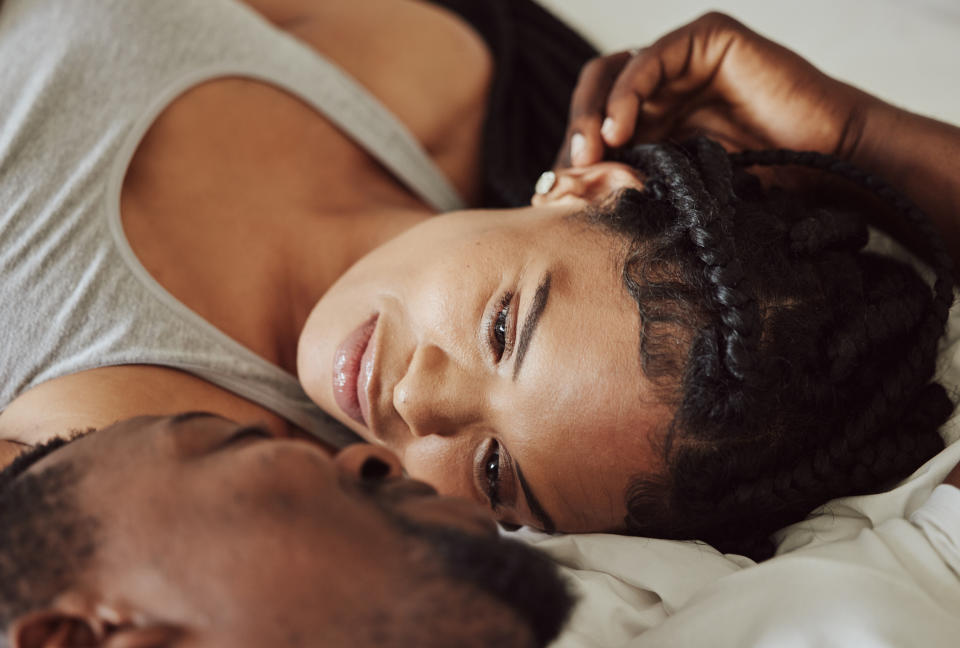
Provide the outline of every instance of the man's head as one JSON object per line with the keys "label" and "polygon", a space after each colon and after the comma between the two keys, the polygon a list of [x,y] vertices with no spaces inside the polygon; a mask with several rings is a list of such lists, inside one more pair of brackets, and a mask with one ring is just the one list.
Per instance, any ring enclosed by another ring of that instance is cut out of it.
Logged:
{"label": "man's head", "polygon": [[525,546],[501,540],[484,510],[463,500],[439,497],[426,485],[400,478],[395,457],[369,446],[352,446],[331,459],[317,446],[300,440],[274,439],[258,428],[242,427],[220,418],[197,414],[125,421],[65,445],[23,470],[24,461],[8,469],[19,473],[0,487],[0,624],[14,647],[91,645],[160,646],[180,641],[190,646],[419,646],[472,645],[539,646],[556,636],[572,601],[548,560]]}

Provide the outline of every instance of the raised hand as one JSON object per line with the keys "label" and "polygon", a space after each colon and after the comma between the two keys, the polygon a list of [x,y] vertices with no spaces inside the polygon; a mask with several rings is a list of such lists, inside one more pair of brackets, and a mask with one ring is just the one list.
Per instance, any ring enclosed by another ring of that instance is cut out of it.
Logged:
{"label": "raised hand", "polygon": [[573,95],[566,143],[558,159],[559,166],[591,164],[602,159],[605,147],[618,147],[630,141],[652,141],[701,133],[711,136],[733,151],[748,148],[792,148],[849,156],[861,134],[866,108],[876,99],[826,75],[793,52],[757,34],[726,15],[711,12],[659,39],[648,47],[594,59],[584,69]]}

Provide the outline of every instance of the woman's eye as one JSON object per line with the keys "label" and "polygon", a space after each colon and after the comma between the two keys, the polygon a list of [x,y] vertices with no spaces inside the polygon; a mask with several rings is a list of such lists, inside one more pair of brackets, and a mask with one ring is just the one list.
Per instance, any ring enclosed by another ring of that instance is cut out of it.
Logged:
{"label": "woman's eye", "polygon": [[501,356],[506,345],[506,326],[507,310],[503,308],[498,314],[494,327],[494,337]]}
{"label": "woman's eye", "polygon": [[499,309],[493,321],[491,329],[491,344],[493,348],[495,359],[498,361],[502,358],[507,348],[507,329],[510,307],[512,300],[512,293],[507,293],[502,298],[500,304]]}
{"label": "woman's eye", "polygon": [[486,493],[490,501],[491,507],[495,510],[501,503],[499,491],[500,483],[500,454],[499,445],[495,440],[491,444],[489,453],[484,461],[483,471],[486,481]]}

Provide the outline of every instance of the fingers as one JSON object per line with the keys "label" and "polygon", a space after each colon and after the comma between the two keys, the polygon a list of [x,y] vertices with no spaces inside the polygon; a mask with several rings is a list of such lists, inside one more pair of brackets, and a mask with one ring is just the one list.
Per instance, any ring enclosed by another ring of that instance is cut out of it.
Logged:
{"label": "fingers", "polygon": [[624,146],[640,132],[645,136],[651,131],[660,131],[665,124],[681,124],[674,114],[688,112],[711,99],[709,89],[736,35],[747,31],[739,23],[722,14],[710,13],[660,38],[647,48],[622,52],[595,59],[584,67],[573,95],[566,142],[558,159],[558,165],[584,166],[602,160],[606,147],[615,148]]}
{"label": "fingers", "polygon": [[585,66],[572,100],[569,133],[569,160],[575,167],[594,163],[602,159],[605,147],[620,147],[627,143],[635,133],[642,105],[669,77],[683,74],[688,48],[683,41],[685,35],[675,32],[663,38],[649,48],[630,50],[594,60]]}
{"label": "fingers", "polygon": [[[718,49],[710,45],[717,40],[717,33],[733,19],[713,12],[663,36],[650,46],[636,51],[612,86],[605,110],[607,115],[602,132],[606,144],[612,147],[623,146],[633,137],[644,103],[656,95],[666,94],[678,105],[691,98],[692,94],[707,82],[722,59]],[[676,106],[666,106],[671,110]]]}
{"label": "fingers", "polygon": [[661,84],[663,70],[657,57],[650,48],[632,51],[631,57],[611,87],[605,108],[605,118],[601,127],[601,135],[606,145],[613,147],[624,146],[634,134],[642,103]]}
{"label": "fingers", "polygon": [[630,57],[629,52],[622,52],[594,59],[584,66],[571,99],[570,118],[565,145],[558,160],[559,165],[585,166],[600,161],[604,152],[604,145],[601,133],[605,105],[611,88],[619,73]]}

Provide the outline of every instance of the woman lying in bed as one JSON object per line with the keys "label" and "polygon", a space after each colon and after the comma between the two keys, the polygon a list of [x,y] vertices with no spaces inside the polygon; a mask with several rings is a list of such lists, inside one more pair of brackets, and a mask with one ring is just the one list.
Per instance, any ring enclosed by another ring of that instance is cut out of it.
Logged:
{"label": "woman lying in bed", "polygon": [[[23,64],[4,69],[2,167],[2,268],[3,438],[31,444],[69,429],[98,427],[129,415],[203,409],[241,420],[261,419],[275,434],[303,428],[335,444],[344,440],[301,402],[289,374],[296,371],[310,396],[354,433],[397,450],[409,472],[447,491],[487,501],[504,521],[566,531],[608,530],[708,540],[727,550],[762,552],[756,541],[831,497],[880,488],[908,473],[943,446],[935,430],[953,408],[942,389],[930,383],[936,346],[951,297],[948,257],[914,210],[899,206],[938,273],[935,291],[901,263],[861,253],[870,199],[836,207],[764,189],[740,167],[765,157],[733,160],[708,141],[622,150],[600,163],[599,126],[607,90],[617,78],[607,143],[619,146],[631,136],[639,97],[646,98],[641,126],[674,133],[705,129],[732,146],[787,146],[833,152],[891,178],[935,216],[954,242],[947,206],[958,190],[947,165],[932,163],[957,145],[956,131],[895,110],[824,77],[792,55],[714,16],[636,56],[618,54],[587,69],[574,102],[575,166],[544,178],[530,207],[433,215],[490,193],[481,168],[482,130],[493,71],[484,43],[455,17],[418,2],[254,2],[261,17],[232,2],[141,4],[7,1],[0,18],[0,57],[22,56]],[[390,112],[308,50],[303,43],[325,54],[368,88]],[[899,140],[886,139],[890,119],[902,124]],[[933,174],[926,185],[900,168]],[[689,50],[695,56],[675,68],[671,58]],[[779,155],[773,161],[820,161]]]}
{"label": "woman lying in bed", "polygon": [[[706,539],[722,550],[766,555],[769,533],[835,496],[878,490],[908,475],[944,445],[936,430],[954,409],[942,386],[931,381],[937,347],[953,297],[950,255],[921,212],[867,171],[891,178],[934,216],[956,255],[960,238],[952,206],[960,195],[958,130],[896,109],[819,73],[803,60],[722,15],[708,15],[637,53],[614,54],[588,64],[575,93],[567,148],[575,165],[540,183],[530,212],[478,219],[452,215],[425,222],[360,260],[318,302],[300,340],[300,377],[310,396],[363,437],[396,450],[408,470],[451,492],[484,496],[505,521],[567,531],[615,530],[659,537]],[[807,178],[784,178],[798,191],[765,190],[747,168],[767,165],[812,167],[870,190],[856,196],[830,197]],[[897,260],[864,252],[868,220],[890,228],[932,264],[933,287]],[[731,150],[792,148],[829,155],[780,151],[731,155],[704,138],[679,146],[629,146],[630,142],[671,138],[704,131]],[[637,169],[642,188],[609,162],[604,157]],[[331,337],[329,324],[345,312],[348,325]]]}

